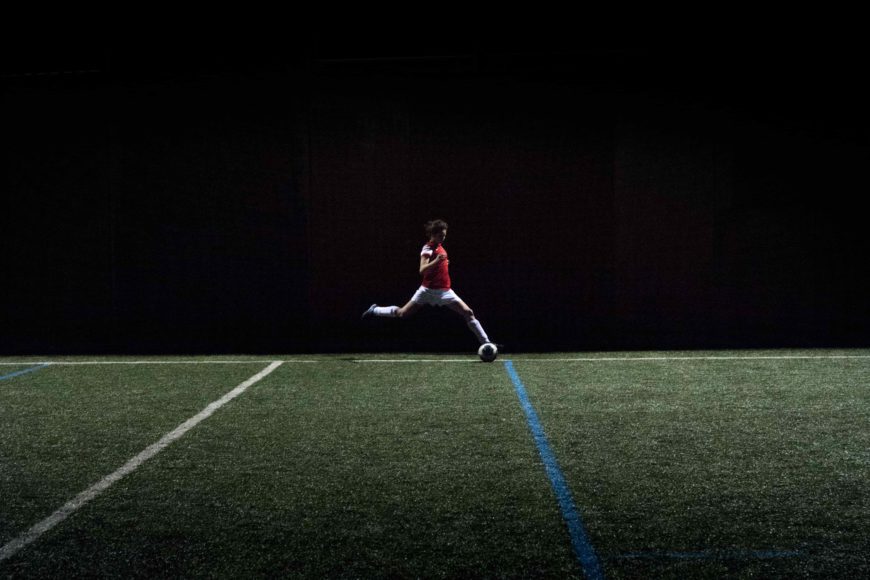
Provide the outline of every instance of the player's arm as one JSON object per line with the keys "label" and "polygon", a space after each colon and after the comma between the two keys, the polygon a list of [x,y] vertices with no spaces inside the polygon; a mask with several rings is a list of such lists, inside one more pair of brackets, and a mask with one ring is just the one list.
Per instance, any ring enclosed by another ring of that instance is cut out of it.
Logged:
{"label": "player's arm", "polygon": [[445,258],[445,254],[437,254],[433,260],[431,253],[421,254],[419,271],[421,275],[426,270],[432,267]]}

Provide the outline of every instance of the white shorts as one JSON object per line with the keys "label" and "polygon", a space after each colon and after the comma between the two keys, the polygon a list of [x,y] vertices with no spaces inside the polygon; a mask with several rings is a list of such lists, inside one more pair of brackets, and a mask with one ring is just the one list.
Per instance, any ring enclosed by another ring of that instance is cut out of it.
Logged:
{"label": "white shorts", "polygon": [[412,302],[422,305],[444,306],[456,303],[460,300],[457,294],[451,289],[430,289],[423,286],[420,286],[411,299]]}

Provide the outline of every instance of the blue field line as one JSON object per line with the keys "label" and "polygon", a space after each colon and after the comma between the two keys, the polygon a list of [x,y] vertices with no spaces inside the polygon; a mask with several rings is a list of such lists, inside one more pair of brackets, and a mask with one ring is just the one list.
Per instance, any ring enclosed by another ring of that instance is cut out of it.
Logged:
{"label": "blue field line", "polygon": [[36,371],[40,370],[49,366],[52,363],[42,363],[42,364],[29,368],[4,375],[0,376],[0,380],[4,380],[13,378],[22,375]]}
{"label": "blue field line", "polygon": [[563,518],[568,528],[573,549],[586,577],[595,580],[604,578],[601,564],[587,534],[580,515],[574,503],[570,489],[552,451],[537,414],[529,399],[522,381],[516,371],[511,360],[505,360],[504,365],[513,383],[546,471],[560,507]]}

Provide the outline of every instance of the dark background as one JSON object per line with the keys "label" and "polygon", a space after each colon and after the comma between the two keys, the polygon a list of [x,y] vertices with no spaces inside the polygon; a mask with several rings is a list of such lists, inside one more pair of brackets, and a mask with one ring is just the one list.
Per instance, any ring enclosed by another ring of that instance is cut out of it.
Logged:
{"label": "dark background", "polygon": [[477,345],[459,316],[429,308],[412,320],[358,320],[370,303],[404,305],[419,284],[417,268],[425,220],[443,217],[451,226],[447,242],[454,288],[474,309],[492,338],[512,351],[673,348],[869,346],[870,340],[868,245],[861,208],[868,186],[868,90],[863,87],[864,52],[847,37],[824,43],[811,35],[782,38],[763,34],[708,37],[703,28],[683,39],[583,33],[537,29],[522,34],[384,27],[377,35],[348,25],[282,35],[79,38],[20,47],[3,65],[0,354],[198,352],[470,351]]}

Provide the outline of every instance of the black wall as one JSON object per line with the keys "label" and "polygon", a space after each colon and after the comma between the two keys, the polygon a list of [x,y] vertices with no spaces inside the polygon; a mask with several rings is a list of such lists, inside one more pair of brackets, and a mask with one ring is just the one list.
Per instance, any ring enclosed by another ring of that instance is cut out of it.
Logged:
{"label": "black wall", "polygon": [[369,303],[404,304],[419,284],[417,265],[423,221],[440,216],[451,224],[448,243],[454,287],[476,312],[493,338],[515,350],[786,346],[867,346],[870,342],[866,238],[860,204],[867,189],[868,120],[860,81],[846,74],[857,57],[849,53],[793,53],[784,59],[756,49],[739,53],[649,50],[522,52],[476,50],[385,59],[312,50],[307,44],[277,65],[206,67],[135,67],[82,74],[4,77],[0,353],[113,352],[279,352],[472,349],[475,341],[458,316],[429,309],[410,321],[358,320]]}

